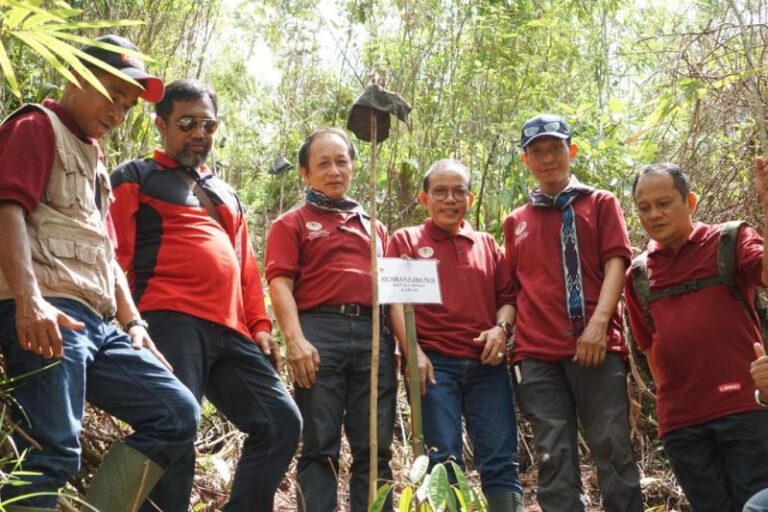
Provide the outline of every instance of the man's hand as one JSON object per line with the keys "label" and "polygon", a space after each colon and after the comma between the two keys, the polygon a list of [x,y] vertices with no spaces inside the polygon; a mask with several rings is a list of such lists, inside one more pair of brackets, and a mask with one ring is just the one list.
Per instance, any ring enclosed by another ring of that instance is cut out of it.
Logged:
{"label": "man's hand", "polygon": [[141,325],[134,325],[129,329],[127,333],[131,341],[132,349],[137,350],[146,349],[164,366],[172,373],[174,371],[172,366],[157,348],[154,343],[145,327]]}
{"label": "man's hand", "polygon": [[755,186],[758,199],[763,208],[768,212],[768,163],[764,157],[757,157],[755,161],[755,178],[756,176]]}
{"label": "man's hand", "polygon": [[305,338],[302,336],[292,341],[286,343],[286,357],[291,377],[299,387],[307,389],[311,388],[315,382],[320,363],[320,358],[317,349]]}
{"label": "man's hand", "polygon": [[756,360],[751,363],[750,373],[756,388],[759,392],[761,401],[768,403],[768,355],[767,357],[762,343],[754,343],[753,346],[756,357]]}
{"label": "man's hand", "polygon": [[63,356],[62,336],[59,326],[77,331],[84,328],[85,324],[72,318],[52,305],[39,295],[16,299],[16,325],[19,343],[22,349],[35,353],[45,358],[55,357],[59,358]]}
{"label": "man's hand", "polygon": [[478,343],[484,343],[483,350],[481,356],[481,363],[488,365],[495,366],[501,363],[505,360],[506,352],[506,344],[507,338],[506,333],[501,326],[496,326],[482,332],[472,341]]}
{"label": "man's hand", "polygon": [[427,380],[431,385],[436,383],[433,366],[429,358],[423,351],[420,346],[417,345],[417,357],[419,373],[420,387],[420,394],[423,395],[426,393],[426,386]]}
{"label": "man's hand", "polygon": [[577,341],[577,349],[573,361],[581,366],[588,367],[595,367],[603,363],[606,355],[607,339],[606,331],[608,326],[602,322],[598,322],[593,318],[587,325],[584,331]]}
{"label": "man's hand", "polygon": [[256,343],[267,357],[278,374],[281,373],[283,365],[283,359],[278,345],[270,333],[264,331],[256,332],[255,339]]}

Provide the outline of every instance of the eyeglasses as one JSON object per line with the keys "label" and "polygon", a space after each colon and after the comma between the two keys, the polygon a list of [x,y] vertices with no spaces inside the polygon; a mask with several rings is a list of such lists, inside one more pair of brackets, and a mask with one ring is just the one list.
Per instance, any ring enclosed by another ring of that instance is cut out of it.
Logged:
{"label": "eyeglasses", "polygon": [[523,133],[525,137],[531,137],[540,133],[557,132],[563,133],[567,133],[566,127],[561,127],[561,123],[558,121],[553,121],[540,125],[530,126],[523,129]]}
{"label": "eyeglasses", "polygon": [[189,116],[186,116],[179,119],[176,124],[182,132],[188,132],[196,129],[200,123],[207,134],[211,134],[215,133],[218,127],[218,120],[209,118],[197,118]]}
{"label": "eyeglasses", "polygon": [[449,194],[457,201],[463,201],[467,198],[470,193],[468,189],[464,188],[458,188],[450,189],[439,187],[437,187],[427,192],[436,200],[440,202],[444,201],[448,198]]}

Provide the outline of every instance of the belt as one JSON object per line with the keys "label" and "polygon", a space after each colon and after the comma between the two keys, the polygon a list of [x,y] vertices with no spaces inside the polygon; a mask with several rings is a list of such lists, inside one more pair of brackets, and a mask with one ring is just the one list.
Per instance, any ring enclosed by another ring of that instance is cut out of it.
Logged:
{"label": "belt", "polygon": [[340,305],[320,305],[306,312],[335,314],[351,317],[372,317],[372,309],[370,306],[366,306],[355,304],[342,304]]}

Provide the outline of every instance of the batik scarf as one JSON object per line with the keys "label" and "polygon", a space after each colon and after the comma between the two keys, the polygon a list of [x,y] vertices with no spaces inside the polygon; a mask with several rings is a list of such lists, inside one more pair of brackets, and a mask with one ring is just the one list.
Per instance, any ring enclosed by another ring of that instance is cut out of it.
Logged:
{"label": "batik scarf", "polygon": [[356,201],[346,196],[339,199],[332,199],[321,193],[311,188],[307,188],[305,198],[305,202],[321,210],[340,213],[352,213],[357,216],[369,236],[371,237],[370,218],[360,204]]}
{"label": "batik scarf", "polygon": [[571,204],[578,198],[592,192],[594,188],[581,184],[575,177],[571,176],[568,184],[564,190],[554,196],[550,196],[542,192],[537,188],[530,192],[530,201],[534,207],[547,207],[561,209],[562,215],[560,236],[561,242],[561,259],[565,285],[565,299],[570,325],[570,333],[577,337],[583,332],[586,326],[586,317],[579,249],[574,210]]}

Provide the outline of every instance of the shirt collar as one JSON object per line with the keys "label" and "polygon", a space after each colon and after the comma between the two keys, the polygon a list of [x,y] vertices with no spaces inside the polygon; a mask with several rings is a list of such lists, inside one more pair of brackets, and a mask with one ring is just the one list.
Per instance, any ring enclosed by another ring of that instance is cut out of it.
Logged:
{"label": "shirt collar", "polygon": [[[684,243],[673,252],[677,252],[689,243],[694,244],[699,244],[704,240],[707,232],[707,225],[700,222],[696,222],[693,227],[693,229],[688,238]],[[651,239],[648,243],[647,248],[647,253],[650,255],[667,249],[663,247],[655,240]]]}
{"label": "shirt collar", "polygon": [[458,233],[453,235],[442,229],[434,225],[431,218],[427,218],[424,223],[427,233],[433,240],[438,241],[444,240],[456,236],[460,236],[469,239],[470,241],[474,241],[472,235],[474,231],[470,224],[466,220],[462,220]]}
{"label": "shirt collar", "polygon": [[43,106],[54,112],[61,122],[77,137],[84,142],[91,145],[98,146],[97,140],[86,136],[73,117],[59,105],[60,104],[51,98],[43,100]]}
{"label": "shirt collar", "polygon": [[[153,154],[152,159],[156,161],[161,167],[168,169],[175,169],[181,167],[177,161],[162,150],[160,149],[156,149]],[[206,176],[212,173],[206,164],[202,164],[196,171],[202,176]]]}

